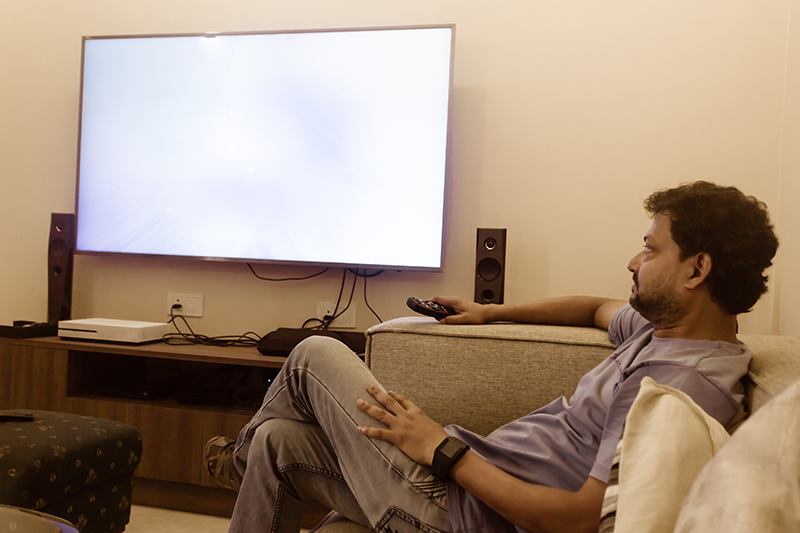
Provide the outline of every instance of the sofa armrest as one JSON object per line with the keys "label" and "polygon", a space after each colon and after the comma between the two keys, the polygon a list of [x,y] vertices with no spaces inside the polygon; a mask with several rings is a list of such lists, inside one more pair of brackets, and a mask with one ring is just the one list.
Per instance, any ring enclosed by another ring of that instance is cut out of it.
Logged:
{"label": "sofa armrest", "polygon": [[615,346],[609,342],[605,331],[593,328],[545,326],[499,323],[483,325],[443,325],[428,317],[408,317],[388,321],[367,330],[366,362],[380,383],[387,389],[396,391],[408,397],[432,418],[444,425],[454,423],[481,434],[486,434],[503,424],[520,417],[561,396],[570,397],[581,377],[613,352]]}

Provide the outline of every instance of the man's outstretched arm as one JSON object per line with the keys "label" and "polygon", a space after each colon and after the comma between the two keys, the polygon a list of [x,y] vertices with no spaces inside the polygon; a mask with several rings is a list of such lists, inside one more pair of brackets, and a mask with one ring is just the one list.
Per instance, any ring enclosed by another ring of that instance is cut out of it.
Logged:
{"label": "man's outstretched arm", "polygon": [[[504,472],[469,450],[450,471],[450,475],[457,483],[513,524],[525,530],[533,532],[597,532],[606,484],[590,476],[579,491],[573,492],[527,483]],[[360,400],[357,404],[361,410],[389,428],[360,426],[359,430],[363,435],[393,443],[414,461],[427,466],[431,466],[435,449],[447,436],[442,426],[428,417],[411,401],[396,393],[383,391],[371,385],[367,390],[385,409]]]}
{"label": "man's outstretched arm", "polygon": [[536,324],[596,327],[604,329],[608,328],[615,312],[628,302],[608,298],[584,296],[573,296],[545,299],[523,304],[490,304],[482,305],[456,297],[437,297],[431,299],[440,304],[454,308],[459,314],[445,318],[441,321],[448,324],[480,324],[501,321]]}

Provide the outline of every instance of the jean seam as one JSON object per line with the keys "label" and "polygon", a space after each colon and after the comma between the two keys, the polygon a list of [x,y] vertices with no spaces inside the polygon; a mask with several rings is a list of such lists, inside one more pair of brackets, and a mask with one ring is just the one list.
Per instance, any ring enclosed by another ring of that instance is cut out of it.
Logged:
{"label": "jean seam", "polygon": [[387,533],[396,533],[396,531],[392,531],[388,524],[393,517],[397,517],[407,523],[421,531],[428,533],[441,533],[441,530],[427,524],[396,507],[393,506],[388,509],[379,522],[375,524],[375,530],[380,531],[384,531]]}
{"label": "jean seam", "polygon": [[314,474],[318,474],[343,483],[346,483],[344,477],[339,473],[322,468],[318,466],[304,463],[293,463],[279,466],[277,469],[279,473],[285,473],[294,470],[303,470]]}
{"label": "jean seam", "polygon": [[272,523],[270,529],[270,533],[274,533],[278,530],[280,513],[281,508],[284,497],[284,484],[279,481],[275,504],[273,512],[273,518]]}

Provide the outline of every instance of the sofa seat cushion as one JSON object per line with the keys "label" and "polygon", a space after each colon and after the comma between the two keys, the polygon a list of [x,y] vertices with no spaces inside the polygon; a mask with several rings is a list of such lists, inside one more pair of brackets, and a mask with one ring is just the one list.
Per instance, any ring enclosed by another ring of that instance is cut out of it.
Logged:
{"label": "sofa seat cushion", "polygon": [[66,518],[79,525],[83,509],[90,508],[104,509],[103,504],[116,509],[130,504],[131,480],[142,454],[142,440],[138,430],[122,423],[97,418],[55,412],[26,410],[34,415],[34,420],[19,422],[0,422],[0,503],[25,508],[38,510]]}

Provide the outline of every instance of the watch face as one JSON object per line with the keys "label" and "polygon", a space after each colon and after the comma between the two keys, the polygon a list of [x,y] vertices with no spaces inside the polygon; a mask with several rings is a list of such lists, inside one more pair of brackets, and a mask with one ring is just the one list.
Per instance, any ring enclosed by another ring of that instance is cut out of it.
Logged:
{"label": "watch face", "polygon": [[453,456],[460,448],[460,446],[451,440],[447,440],[443,445],[440,450],[442,454],[449,458]]}

